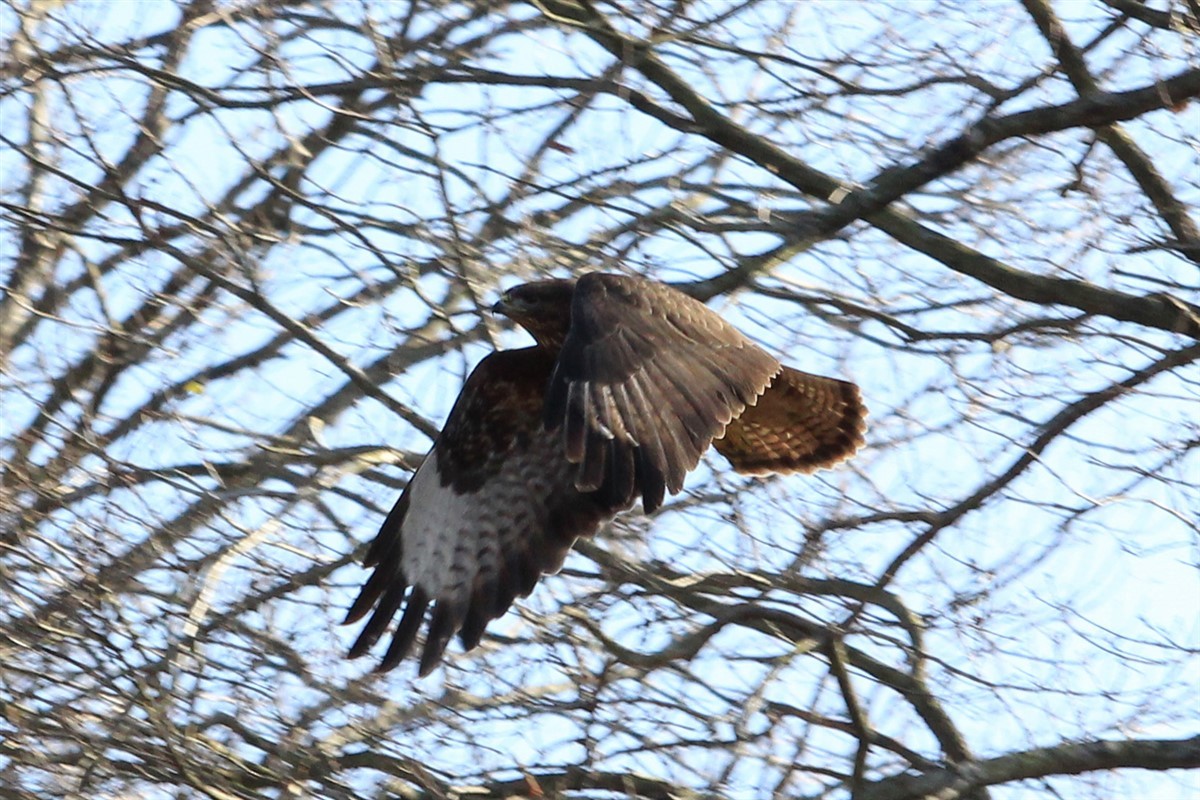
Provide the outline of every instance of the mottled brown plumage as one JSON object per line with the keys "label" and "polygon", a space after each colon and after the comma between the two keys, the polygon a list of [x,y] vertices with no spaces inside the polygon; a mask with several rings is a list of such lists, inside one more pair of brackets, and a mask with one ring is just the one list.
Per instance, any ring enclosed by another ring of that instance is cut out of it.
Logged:
{"label": "mottled brown plumage", "polygon": [[771,474],[811,473],[838,463],[851,455],[864,441],[866,411],[857,386],[849,382],[809,374],[784,366],[767,391],[751,406],[726,427],[724,436],[714,441],[713,446],[739,473],[756,475]]}
{"label": "mottled brown plumage", "polygon": [[432,605],[419,674],[433,670],[455,633],[468,651],[477,644],[487,623],[505,612],[516,597],[530,593],[541,575],[558,570],[576,537],[593,535],[600,525],[641,498],[648,513],[660,506],[667,492],[676,493],[711,443],[739,473],[810,472],[848,458],[863,442],[865,410],[855,385],[786,368],[697,300],[663,284],[638,278],[593,272],[575,281],[540,281],[507,291],[495,308],[527,329],[538,343],[532,348],[494,353],[483,360],[468,379],[438,440],[386,519],[365,560],[375,570],[346,617],[350,623],[375,610],[351,650],[352,657],[365,653],[382,635],[403,605],[402,619],[379,669],[393,668],[411,650],[427,611]]}

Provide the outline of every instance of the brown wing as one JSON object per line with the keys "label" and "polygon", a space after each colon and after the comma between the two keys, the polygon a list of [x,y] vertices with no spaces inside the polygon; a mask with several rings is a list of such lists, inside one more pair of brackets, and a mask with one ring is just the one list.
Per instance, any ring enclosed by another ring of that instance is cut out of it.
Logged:
{"label": "brown wing", "polygon": [[752,474],[810,472],[829,467],[851,456],[864,442],[866,412],[858,387],[852,383],[805,373],[785,366],[755,406],[748,408],[726,428],[724,437],[714,441],[714,446],[738,472]]}
{"label": "brown wing", "polygon": [[574,485],[585,492],[600,487],[619,495],[631,487],[641,494],[647,512],[660,506],[666,491],[679,492],[686,472],[693,469],[714,438],[721,436],[727,425],[761,394],[782,365],[700,302],[658,281],[594,272],[578,279],[572,299],[570,326],[546,396],[545,417],[548,429],[561,429],[567,458],[578,467]]}
{"label": "brown wing", "polygon": [[408,654],[430,607],[430,622],[418,671],[423,677],[437,665],[450,638],[457,633],[466,651],[477,645],[487,623],[503,614],[517,597],[529,594],[543,574],[558,570],[576,537],[594,534],[602,522],[634,502],[631,493],[619,498],[604,493],[582,494],[573,485],[574,468],[563,456],[560,437],[544,430],[539,415],[554,356],[541,347],[494,353],[480,363],[468,379],[435,445],[400,497],[369,550],[364,564],[375,569],[346,616],[349,624],[375,610],[350,652],[351,658],[364,654],[379,640],[403,605],[402,619],[378,669],[391,669]]}

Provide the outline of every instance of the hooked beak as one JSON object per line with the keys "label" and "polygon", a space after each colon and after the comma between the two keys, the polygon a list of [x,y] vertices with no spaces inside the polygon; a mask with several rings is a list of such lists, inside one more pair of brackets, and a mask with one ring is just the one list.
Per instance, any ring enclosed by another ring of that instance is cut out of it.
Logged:
{"label": "hooked beak", "polygon": [[511,307],[506,293],[500,296],[500,298],[490,309],[493,314],[503,315],[508,316],[508,312]]}

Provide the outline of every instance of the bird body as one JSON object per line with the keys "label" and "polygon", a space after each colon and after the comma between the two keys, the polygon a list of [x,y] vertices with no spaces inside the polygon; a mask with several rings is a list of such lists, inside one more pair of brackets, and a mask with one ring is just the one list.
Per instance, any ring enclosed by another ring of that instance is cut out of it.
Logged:
{"label": "bird body", "polygon": [[809,472],[843,461],[863,443],[865,410],[856,386],[783,366],[699,301],[663,284],[647,279],[593,272],[576,280],[537,281],[507,291],[495,308],[531,332],[535,347],[491,353],[473,370],[432,449],[385,520],[364,562],[375,570],[347,615],[347,624],[375,611],[350,651],[353,657],[365,653],[383,634],[402,605],[405,611],[379,669],[391,669],[411,650],[429,606],[433,606],[418,673],[424,675],[436,667],[450,638],[457,633],[467,651],[477,645],[487,623],[505,612],[516,597],[529,595],[541,575],[558,571],[576,538],[589,535],[640,498],[647,513],[659,508],[667,492],[676,493],[711,443],[741,473]]}

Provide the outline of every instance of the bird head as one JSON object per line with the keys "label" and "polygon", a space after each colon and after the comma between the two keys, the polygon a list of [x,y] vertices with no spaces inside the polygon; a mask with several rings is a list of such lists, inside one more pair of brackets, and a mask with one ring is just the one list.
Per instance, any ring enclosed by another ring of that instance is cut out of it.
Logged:
{"label": "bird head", "polygon": [[516,286],[504,292],[492,309],[493,313],[504,315],[521,325],[543,346],[560,346],[566,335],[570,325],[571,304],[575,286],[575,280],[556,279],[531,282]]}

